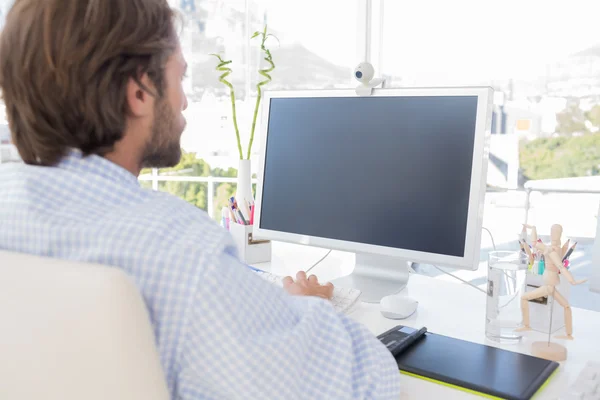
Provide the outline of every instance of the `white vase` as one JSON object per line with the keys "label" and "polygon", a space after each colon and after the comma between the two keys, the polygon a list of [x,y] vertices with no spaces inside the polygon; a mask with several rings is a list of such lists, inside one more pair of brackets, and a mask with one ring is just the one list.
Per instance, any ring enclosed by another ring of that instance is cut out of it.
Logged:
{"label": "white vase", "polygon": [[243,212],[245,217],[249,218],[245,205],[245,200],[249,203],[253,203],[254,201],[252,193],[251,168],[251,160],[240,160],[237,175],[237,183],[236,194],[235,196],[238,203],[239,208]]}

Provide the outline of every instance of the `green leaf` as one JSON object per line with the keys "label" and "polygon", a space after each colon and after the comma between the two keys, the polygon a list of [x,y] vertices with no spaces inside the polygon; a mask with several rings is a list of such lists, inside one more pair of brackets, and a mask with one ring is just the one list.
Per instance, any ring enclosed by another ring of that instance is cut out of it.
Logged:
{"label": "green leaf", "polygon": [[[279,44],[279,39],[273,35],[267,33],[267,25],[265,25],[263,31],[255,31],[251,38],[261,37],[260,47],[265,56],[264,60],[268,63],[269,67],[265,69],[259,69],[258,73],[265,79],[258,82],[256,86],[257,92],[257,97],[252,121],[249,144],[247,150],[247,158],[250,158],[253,143],[258,111],[261,102],[262,94],[262,87],[270,82],[272,78],[269,74],[276,68],[273,62],[271,52],[266,48],[265,43],[269,37],[275,37]],[[226,66],[233,61],[229,60],[226,61],[218,54],[213,53],[209,55],[217,57],[219,61],[216,70],[223,73],[219,77],[219,81],[225,85],[230,89],[230,95],[232,106],[232,113],[234,126],[237,140],[238,148],[240,155],[240,159],[244,159],[240,141],[239,128],[237,122],[234,88],[230,81],[225,79],[232,73],[232,69]]]}
{"label": "green leaf", "polygon": [[267,34],[266,37],[267,40],[269,37],[273,37],[276,41],[277,39],[277,41],[280,46],[280,42],[278,38],[278,37],[272,34]]}

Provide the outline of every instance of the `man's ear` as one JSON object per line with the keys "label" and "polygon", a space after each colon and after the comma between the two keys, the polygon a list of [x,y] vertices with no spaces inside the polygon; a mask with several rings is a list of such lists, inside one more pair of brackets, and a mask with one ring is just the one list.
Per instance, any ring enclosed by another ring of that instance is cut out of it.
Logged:
{"label": "man's ear", "polygon": [[134,78],[129,78],[126,91],[127,95],[128,110],[132,115],[134,117],[144,117],[151,114],[154,106],[154,95],[148,90],[153,87],[150,80],[146,74],[143,74],[139,80],[135,80]]}

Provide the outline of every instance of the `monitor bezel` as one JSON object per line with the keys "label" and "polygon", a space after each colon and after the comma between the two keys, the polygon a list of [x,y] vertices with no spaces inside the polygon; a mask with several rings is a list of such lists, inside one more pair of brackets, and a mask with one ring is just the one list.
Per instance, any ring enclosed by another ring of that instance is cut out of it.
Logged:
{"label": "monitor bezel", "polygon": [[478,270],[480,259],[481,235],[486,187],[493,99],[493,89],[489,87],[437,87],[435,88],[410,88],[374,89],[371,96],[376,97],[421,96],[478,96],[477,104],[470,191],[465,245],[463,257],[446,255],[333,239],[272,230],[261,227],[261,209],[266,147],[267,148],[269,116],[271,99],[278,98],[343,97],[359,97],[353,89],[317,90],[265,91],[262,106],[260,130],[260,150],[253,233],[255,237],[272,240],[358,253],[362,253],[397,257],[404,260],[471,270]]}

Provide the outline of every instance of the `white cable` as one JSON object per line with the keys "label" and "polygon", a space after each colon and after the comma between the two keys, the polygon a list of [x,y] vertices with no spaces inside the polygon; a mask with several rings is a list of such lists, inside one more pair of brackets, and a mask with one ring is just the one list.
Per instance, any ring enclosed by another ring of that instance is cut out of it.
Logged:
{"label": "white cable", "polygon": [[[497,250],[495,242],[493,235],[489,229],[484,227],[481,229],[487,231],[491,239],[494,251],[496,251]],[[514,285],[516,285],[516,279],[515,277],[511,277],[505,272],[507,271],[503,271],[504,274],[507,278],[512,280]]]}
{"label": "white cable", "polygon": [[[487,295],[486,291],[455,275],[446,271],[435,265],[432,265],[432,266],[445,274],[446,274],[470,286],[482,292]],[[492,234],[490,230],[482,226],[482,230],[484,230],[488,232],[490,236],[492,243],[494,251],[496,251],[496,245]]]}
{"label": "white cable", "polygon": [[507,306],[518,297],[519,293],[518,290],[511,298],[507,303],[498,307],[500,309],[505,308]]}
{"label": "white cable", "polygon": [[333,250],[329,250],[324,256],[309,268],[306,271],[307,274],[315,267],[322,262],[325,258],[329,256],[329,255],[332,251]]}
{"label": "white cable", "polygon": [[435,265],[432,265],[433,267],[446,274],[470,286],[482,292],[487,295],[487,292],[484,290],[459,277],[452,274],[446,271]]}
{"label": "white cable", "polygon": [[[432,266],[445,274],[446,274],[462,282],[487,295],[487,292],[484,290],[459,277],[448,272],[433,264]],[[315,267],[319,264],[326,258],[327,258],[333,250],[329,250],[324,256],[309,268],[306,271],[307,274]],[[495,242],[492,234],[490,230],[484,227],[482,229],[487,231],[490,236],[494,250],[496,250]]]}
{"label": "white cable", "polygon": [[494,251],[496,251],[496,245],[492,234],[490,230],[484,227],[482,227],[482,230],[484,230],[488,232],[490,236],[492,243]]}

